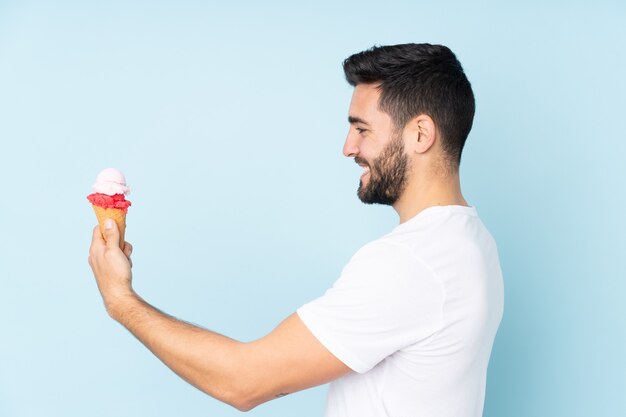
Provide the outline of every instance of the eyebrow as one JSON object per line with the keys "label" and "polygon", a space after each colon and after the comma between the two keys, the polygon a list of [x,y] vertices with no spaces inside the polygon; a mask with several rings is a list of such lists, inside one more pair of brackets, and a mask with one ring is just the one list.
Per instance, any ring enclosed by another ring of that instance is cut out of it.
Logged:
{"label": "eyebrow", "polygon": [[353,116],[349,116],[348,119],[349,123],[352,124],[356,124],[358,123],[363,124],[369,126],[369,123],[368,123],[364,120],[358,117]]}

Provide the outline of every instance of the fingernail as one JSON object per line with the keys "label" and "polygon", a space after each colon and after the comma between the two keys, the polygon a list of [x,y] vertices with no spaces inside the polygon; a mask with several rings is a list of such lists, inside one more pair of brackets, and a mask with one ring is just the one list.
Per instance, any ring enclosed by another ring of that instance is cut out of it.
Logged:
{"label": "fingernail", "polygon": [[112,229],[113,227],[113,220],[111,219],[106,219],[105,222],[105,229]]}

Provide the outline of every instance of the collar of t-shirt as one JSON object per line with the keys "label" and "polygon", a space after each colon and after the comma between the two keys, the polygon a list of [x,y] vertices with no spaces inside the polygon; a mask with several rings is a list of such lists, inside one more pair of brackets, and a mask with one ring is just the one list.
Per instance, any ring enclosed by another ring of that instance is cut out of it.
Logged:
{"label": "collar of t-shirt", "polygon": [[392,233],[395,232],[414,227],[418,223],[426,220],[433,215],[437,215],[453,213],[458,213],[470,216],[477,217],[477,212],[475,206],[449,205],[444,206],[432,206],[426,208],[413,217],[403,223],[400,224],[393,229]]}

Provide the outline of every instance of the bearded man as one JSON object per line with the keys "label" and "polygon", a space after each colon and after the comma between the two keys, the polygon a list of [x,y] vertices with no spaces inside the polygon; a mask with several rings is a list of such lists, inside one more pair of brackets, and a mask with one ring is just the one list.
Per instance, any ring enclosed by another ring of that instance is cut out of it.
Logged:
{"label": "bearded man", "polygon": [[326,407],[326,417],[482,416],[487,368],[495,335],[503,314],[503,284],[496,244],[478,216],[476,208],[469,205],[461,193],[459,170],[462,150],[472,125],[475,105],[471,86],[456,56],[445,46],[420,43],[375,47],[345,59],[343,72],[354,89],[348,117],[350,128],[342,152],[364,168],[357,194],[364,203],[391,205],[399,215],[399,225],[388,234],[362,247],[350,260],[333,286],[322,296],[301,307],[264,338],[244,343],[170,317],[141,299],[132,289],[131,246],[127,242],[123,252],[117,245],[119,233],[114,222],[108,220],[104,236],[94,227],[89,261],[109,315],[122,324],[178,375],[204,392],[239,409],[247,411],[264,402],[303,389],[331,382]]}

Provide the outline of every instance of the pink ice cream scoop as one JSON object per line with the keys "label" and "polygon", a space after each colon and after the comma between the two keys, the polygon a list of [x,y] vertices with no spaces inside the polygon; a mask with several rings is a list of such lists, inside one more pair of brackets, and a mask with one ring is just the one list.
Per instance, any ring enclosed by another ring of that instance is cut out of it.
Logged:
{"label": "pink ice cream scoop", "polygon": [[98,175],[95,182],[92,187],[93,192],[109,195],[121,194],[126,195],[130,194],[130,189],[126,184],[126,180],[122,172],[114,168],[108,168],[101,171]]}

